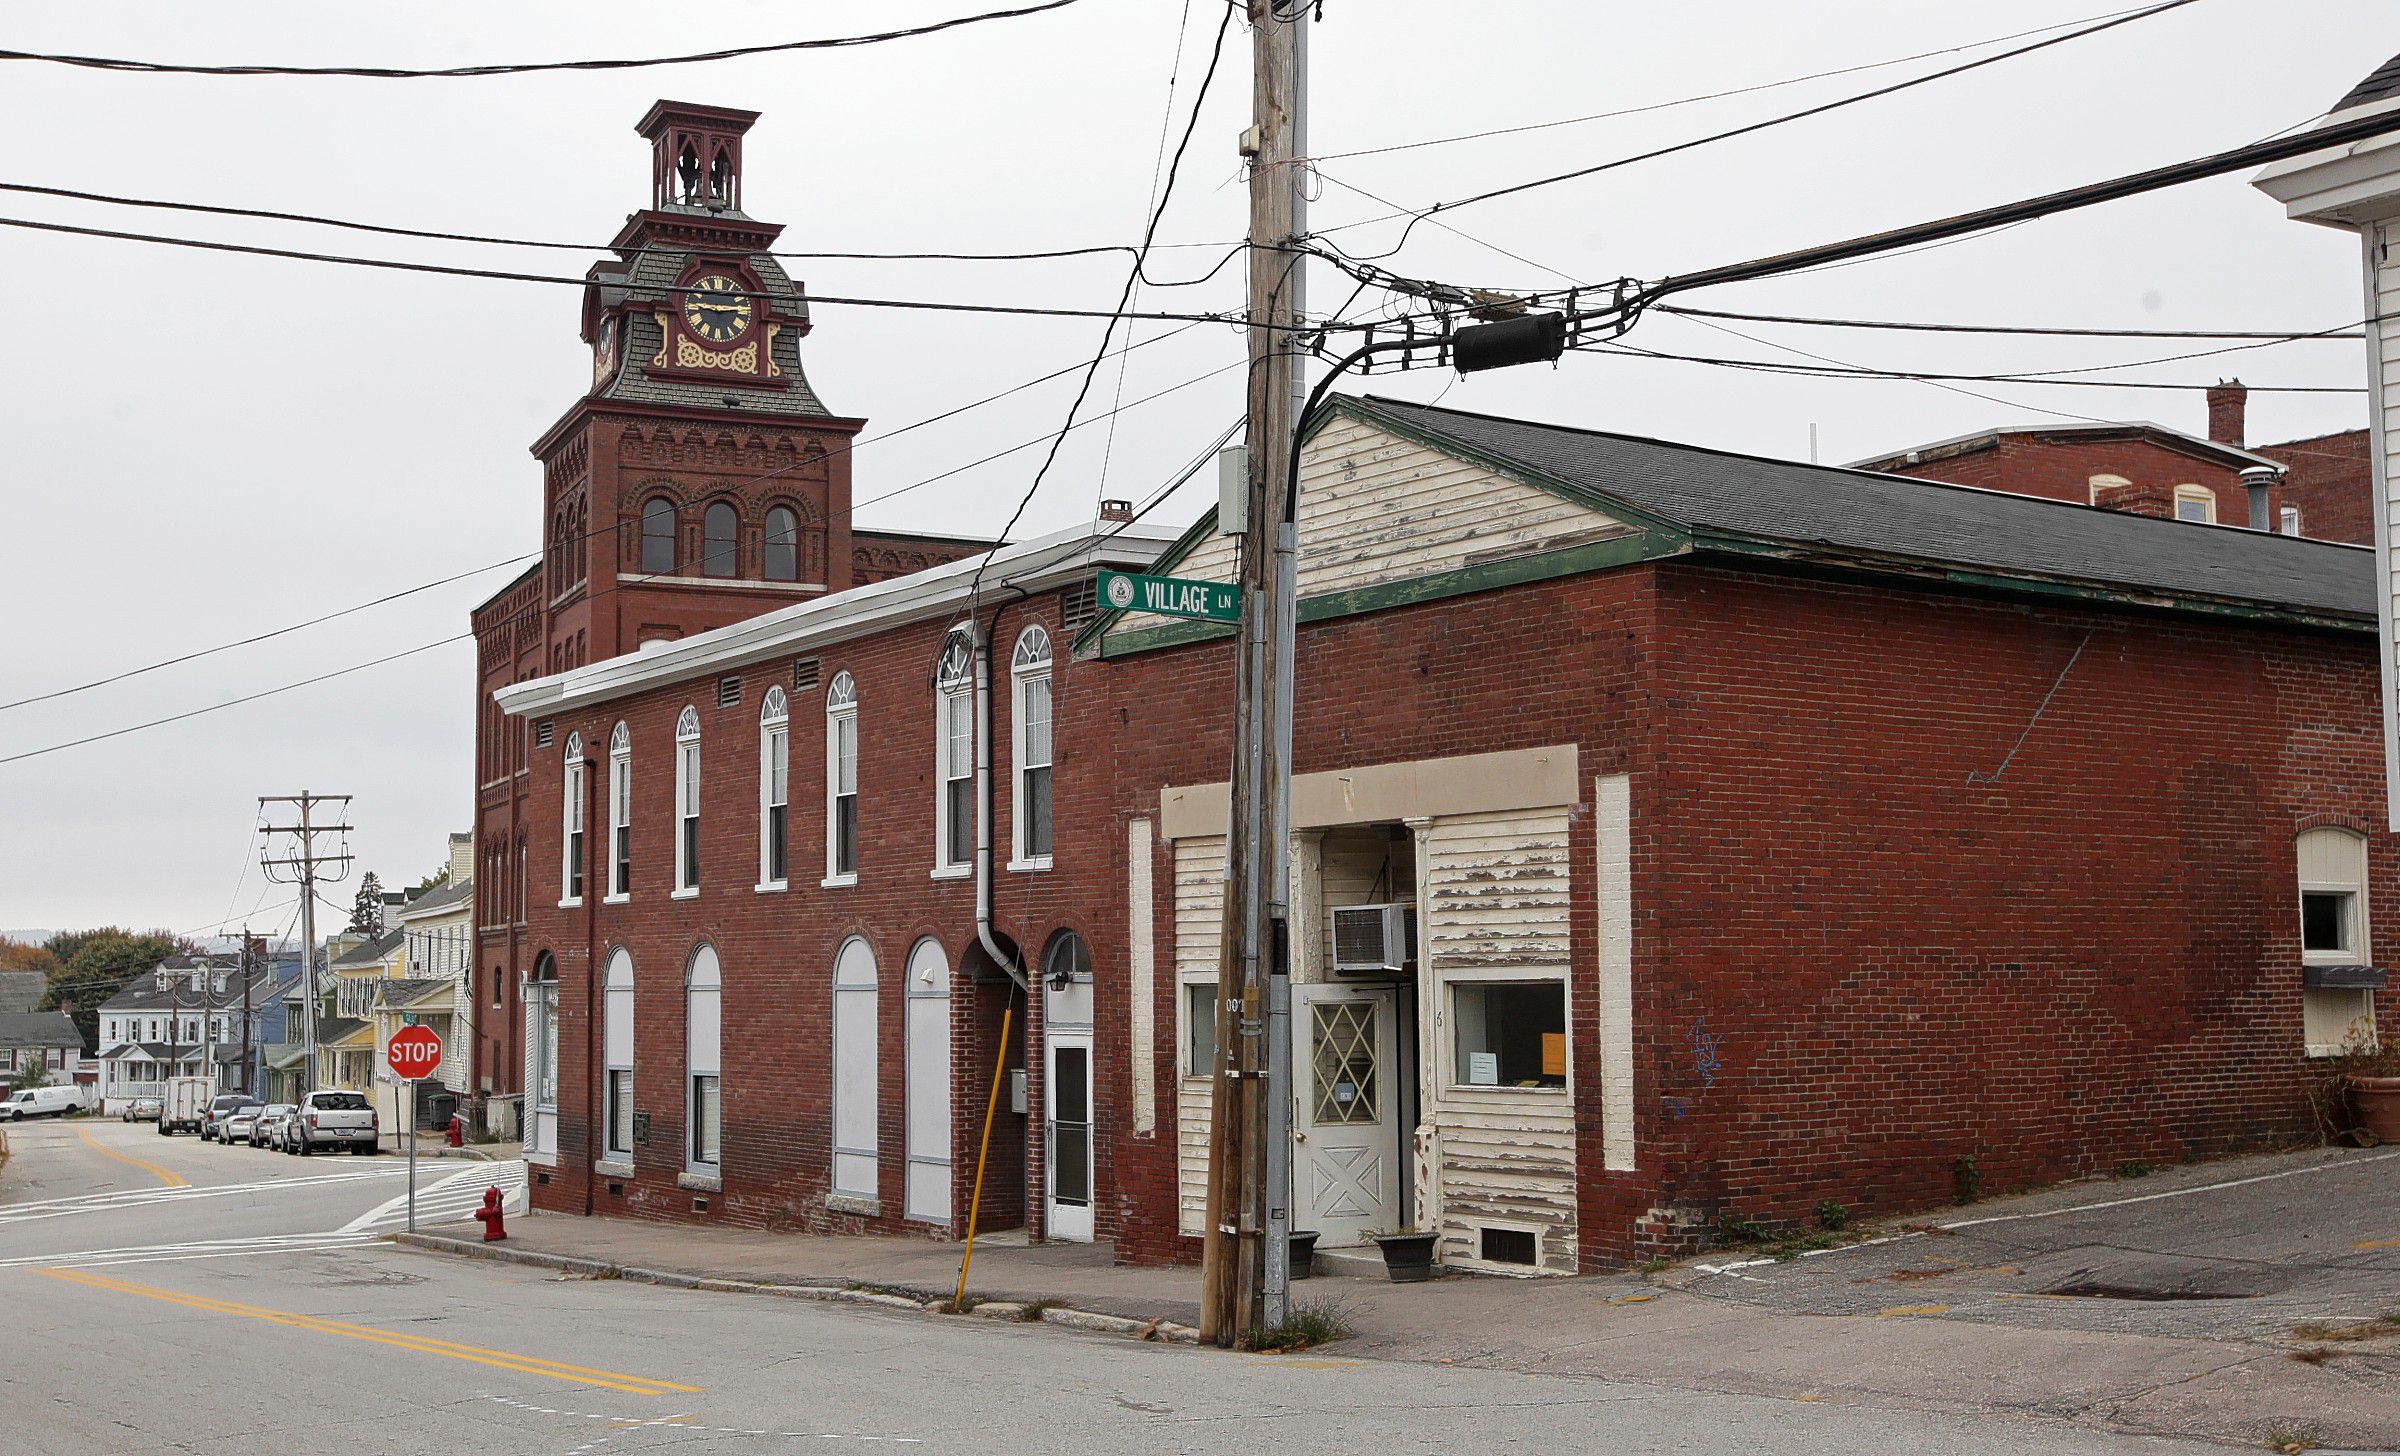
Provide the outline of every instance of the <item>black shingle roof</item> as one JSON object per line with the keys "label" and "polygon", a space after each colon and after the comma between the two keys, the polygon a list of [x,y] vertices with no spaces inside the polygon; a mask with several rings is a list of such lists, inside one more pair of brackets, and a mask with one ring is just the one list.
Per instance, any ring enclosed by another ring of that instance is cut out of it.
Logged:
{"label": "black shingle roof", "polygon": [[[603,293],[604,305],[627,301],[651,306],[626,313],[626,334],[615,369],[591,391],[596,398],[715,410],[725,409],[728,396],[739,402],[732,407],[766,416],[825,416],[831,414],[804,377],[799,352],[800,327],[786,326],[776,332],[771,355],[790,387],[778,391],[649,377],[645,367],[661,349],[662,333],[652,311],[676,307],[673,287],[691,254],[662,248],[640,251]],[[809,311],[800,291],[774,257],[760,252],[745,259],[763,283],[777,314],[797,318],[804,327]]]}
{"label": "black shingle roof", "polygon": [[2385,100],[2400,94],[2400,55],[2396,55],[2360,81],[2331,109],[2336,112]]}
{"label": "black shingle roof", "polygon": [[0,1048],[84,1048],[83,1037],[69,1016],[62,1012],[0,1012]]}
{"label": "black shingle roof", "polygon": [[2039,577],[2137,593],[2198,597],[2370,621],[2376,612],[2373,552],[2333,543],[2093,509],[2075,504],[1882,474],[1745,456],[1653,440],[1439,409],[1371,396],[1352,404],[1418,432],[1506,461],[1697,532],[2006,575]]}

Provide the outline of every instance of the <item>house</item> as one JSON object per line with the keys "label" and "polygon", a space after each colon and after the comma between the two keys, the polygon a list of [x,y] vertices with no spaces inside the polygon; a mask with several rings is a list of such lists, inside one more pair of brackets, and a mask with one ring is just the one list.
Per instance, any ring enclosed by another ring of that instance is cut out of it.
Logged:
{"label": "house", "polygon": [[[1471,1269],[1575,1271],[1695,1247],[1721,1214],[1799,1219],[1827,1201],[1889,1213],[2112,1165],[2266,1145],[2306,1131],[2309,1061],[2378,1022],[2372,904],[2400,865],[2379,826],[2371,554],[2353,547],[1368,398],[1336,400],[1304,451],[1293,831],[1299,1220],[1336,1246],[1402,1223],[1440,1229],[1444,1262]],[[1084,531],[993,552],[985,575],[1017,584],[989,623],[992,685],[979,701],[956,563],[508,688],[498,706],[528,725],[533,863],[559,876],[559,907],[531,909],[528,1062],[539,1206],[789,1226],[956,1232],[993,1060],[1026,1072],[1024,1109],[996,1134],[985,1225],[1114,1242],[1121,1259],[1192,1258],[1206,1145],[1226,800],[1227,628],[1091,609],[1081,579],[1125,539]],[[1161,573],[1229,580],[1233,543],[1204,519],[1157,558]],[[1000,1012],[1015,1005],[1026,1041],[998,1046]],[[2161,733],[2202,747],[2160,760]],[[973,894],[982,844],[994,893]]]}
{"label": "house", "polygon": [[401,1126],[404,1095],[389,1079],[384,1053],[394,1032],[404,1025],[426,1024],[442,1038],[445,1060],[426,1091],[444,1090],[463,1100],[469,1092],[477,1010],[471,990],[475,960],[474,836],[462,832],[449,837],[450,859],[445,880],[419,894],[393,918],[393,928],[405,939],[401,975],[381,984],[371,1009],[376,1025],[379,1104],[389,1126]]}
{"label": "house", "polygon": [[0,971],[0,1013],[22,1013],[34,1011],[47,991],[47,977],[40,971]]}
{"label": "house", "polygon": [[239,956],[191,956],[178,953],[146,975],[138,975],[99,1008],[99,1111],[117,1113],[134,1097],[159,1095],[169,1077],[211,1075],[223,1091],[263,1087],[268,1047],[280,1038],[282,998],[298,967],[280,960],[256,960],[245,982]]}
{"label": "house", "polygon": [[381,980],[406,974],[406,941],[404,931],[395,928],[373,937],[359,939],[338,953],[328,952],[327,971],[332,984],[335,1013],[344,1017],[363,1020],[371,1015]]}
{"label": "house", "polygon": [[60,1085],[94,1080],[95,1067],[80,1031],[65,1012],[0,1011],[0,1086],[12,1085],[19,1076],[39,1068],[45,1075],[33,1085]]}

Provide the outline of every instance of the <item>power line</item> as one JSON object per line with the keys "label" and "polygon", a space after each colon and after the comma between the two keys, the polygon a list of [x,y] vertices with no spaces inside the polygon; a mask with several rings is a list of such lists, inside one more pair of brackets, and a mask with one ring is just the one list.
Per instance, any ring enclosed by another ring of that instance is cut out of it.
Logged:
{"label": "power line", "polygon": [[1946,322],[1878,320],[1768,314],[1661,304],[1654,311],[1666,314],[1753,322],[1858,329],[2039,337],[2147,338],[2204,340],[2227,339],[2250,339],[2280,342],[2315,340],[2360,340],[2365,335],[2354,326],[2346,325],[2313,331],[2215,330],[2196,329],[2092,328],[1967,324]]}
{"label": "power line", "polygon": [[[2159,389],[2202,391],[2216,387],[2205,383],[2154,381],[2098,380],[2049,377],[2037,374],[2007,373],[1981,374],[1882,369],[1868,366],[1800,364],[1691,355],[1650,349],[1614,342],[1608,346],[1620,352],[1658,359],[1817,377],[1850,378],[1923,382],[1958,381],[2123,389]],[[2251,393],[2294,394],[2365,394],[2365,389],[2355,386],[2245,385]]]}
{"label": "power line", "polygon": [[565,71],[611,71],[704,63],[774,53],[850,48],[933,34],[985,22],[1023,17],[1061,8],[1077,0],[1046,0],[1027,6],[964,16],[912,27],[852,36],[769,43],[686,54],[635,58],[501,63],[430,69],[367,67],[175,63],[0,49],[0,61],[39,62],[106,71],[199,76],[336,77],[391,80],[469,78]]}
{"label": "power line", "polygon": [[1376,257],[1390,257],[1402,249],[1415,225],[1437,213],[1590,176],[1795,122],[1931,83],[2143,20],[2191,4],[2195,0],[2165,0],[2138,10],[2122,13],[2059,35],[1817,105],[1588,166],[1503,186],[1435,204],[1418,213],[1396,212],[1320,230],[1319,235],[1375,224],[1405,216],[1410,218],[1395,246]]}
{"label": "power line", "polygon": [[1907,55],[1643,105],[1546,121],[1317,155],[1306,160],[1310,163],[1378,155],[1559,128],[1662,111],[1879,69],[1949,55],[2097,21],[2135,14],[2132,9],[2075,21],[2067,21]]}
{"label": "power line", "polygon": [[[476,634],[471,630],[219,703],[0,757],[1,766],[194,718],[323,683],[470,639]],[[1047,432],[1008,448],[857,504],[888,500],[962,472],[1046,442],[1054,445],[1062,432]],[[1129,410],[1245,366],[1246,360],[1237,360],[1138,399],[1122,408]],[[592,602],[629,586],[645,585],[647,577],[636,576],[582,598]],[[494,624],[495,629],[512,626],[548,609],[541,604]],[[1068,424],[1068,430],[1095,423],[1108,416],[1094,416]]]}

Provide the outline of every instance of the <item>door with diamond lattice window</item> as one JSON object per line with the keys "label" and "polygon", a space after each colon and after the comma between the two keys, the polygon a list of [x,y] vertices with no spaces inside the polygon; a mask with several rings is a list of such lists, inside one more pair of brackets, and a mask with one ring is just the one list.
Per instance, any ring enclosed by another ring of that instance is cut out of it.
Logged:
{"label": "door with diamond lattice window", "polygon": [[1327,1247],[1358,1244],[1368,1231],[1395,1227],[1398,1218],[1399,1152],[1394,1077],[1397,1073],[1394,989],[1327,985],[1296,985],[1296,1029],[1305,1037],[1303,1055],[1295,1058],[1294,1163],[1298,1227],[1316,1230]]}

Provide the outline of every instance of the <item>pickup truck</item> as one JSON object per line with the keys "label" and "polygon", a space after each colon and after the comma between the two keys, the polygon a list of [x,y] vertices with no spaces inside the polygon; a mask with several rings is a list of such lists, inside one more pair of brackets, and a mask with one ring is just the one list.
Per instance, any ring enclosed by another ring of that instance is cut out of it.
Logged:
{"label": "pickup truck", "polygon": [[284,1151],[302,1156],[346,1148],[355,1153],[373,1155],[378,1151],[379,1130],[377,1116],[364,1093],[346,1090],[308,1092],[283,1126]]}

